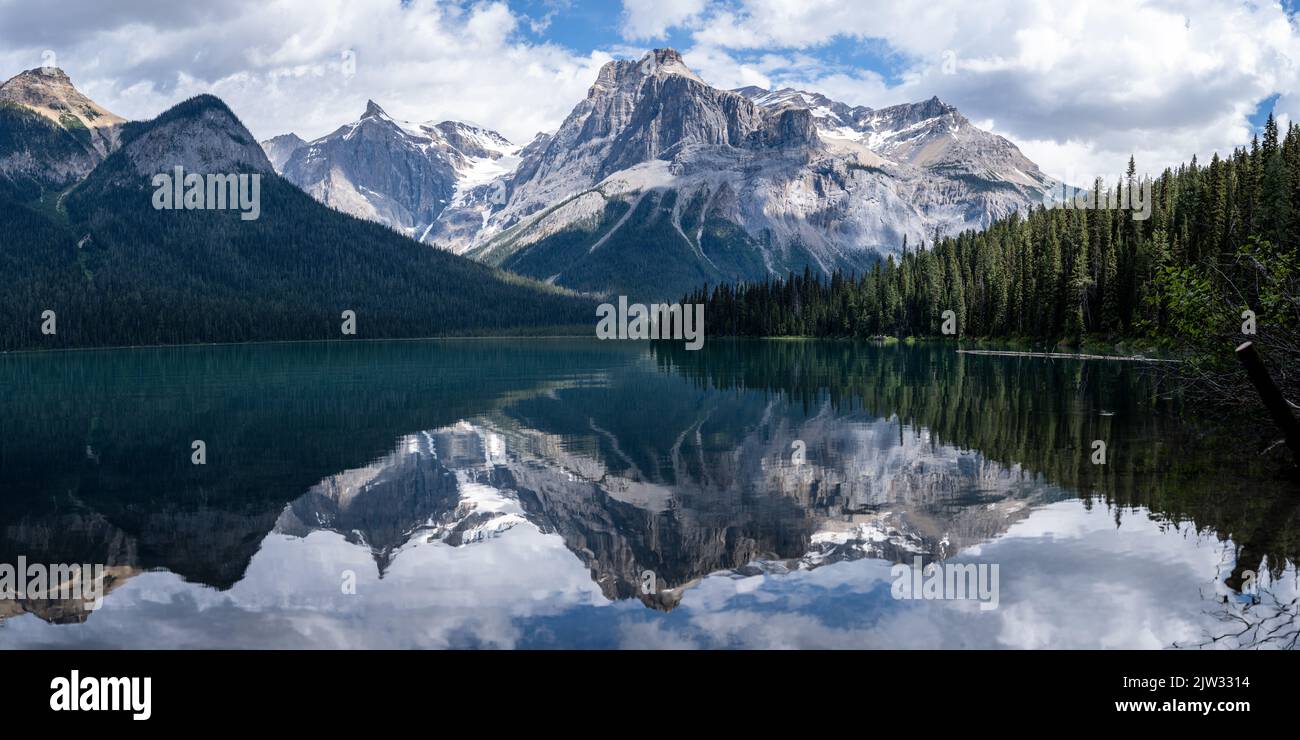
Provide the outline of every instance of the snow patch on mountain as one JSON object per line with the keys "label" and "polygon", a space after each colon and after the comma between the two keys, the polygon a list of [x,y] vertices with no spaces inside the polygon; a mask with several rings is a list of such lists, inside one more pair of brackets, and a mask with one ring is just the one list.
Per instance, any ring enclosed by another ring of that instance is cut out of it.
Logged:
{"label": "snow patch on mountain", "polygon": [[[955,108],[936,99],[875,109],[849,105],[810,91],[748,87],[730,91],[708,86],[673,49],[657,49],[636,60],[609,61],[558,130],[519,148],[486,128],[461,122],[417,123],[395,120],[372,102],[361,119],[295,151],[284,167],[286,177],[331,205],[393,226],[426,243],[581,290],[635,287],[636,278],[619,265],[654,262],[651,255],[599,256],[608,264],[573,265],[627,226],[627,209],[650,202],[652,213],[639,215],[636,228],[651,228],[665,217],[682,240],[672,258],[699,262],[682,268],[680,281],[756,279],[809,265],[821,271],[863,269],[878,257],[944,234],[985,227],[997,219],[1038,205],[1058,185],[1006,139],[975,127]],[[528,251],[567,231],[585,245]],[[604,222],[609,207],[625,210],[613,223]],[[689,287],[671,281],[659,291]],[[636,249],[659,249],[647,239]],[[579,284],[583,274],[598,284]]]}
{"label": "snow patch on mountain", "polygon": [[[490,184],[510,174],[519,163],[520,148],[492,130],[459,121],[413,122],[394,118],[374,101],[369,101],[361,117],[316,140],[304,142],[289,133],[261,143],[282,175],[319,201],[357,217],[381,222],[419,240],[427,237],[446,209],[475,210],[479,203],[493,203]],[[477,218],[480,229],[484,220],[480,214]]]}

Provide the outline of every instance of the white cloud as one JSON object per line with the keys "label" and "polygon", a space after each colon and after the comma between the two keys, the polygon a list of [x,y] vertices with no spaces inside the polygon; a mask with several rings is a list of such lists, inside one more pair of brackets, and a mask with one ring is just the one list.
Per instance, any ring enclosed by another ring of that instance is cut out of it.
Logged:
{"label": "white cloud", "polygon": [[[42,49],[54,50],[58,62],[82,90],[114,112],[132,119],[150,118],[187,97],[206,92],[222,97],[259,139],[292,130],[309,139],[358,117],[372,98],[395,117],[417,120],[465,119],[493,126],[512,139],[526,141],[537,131],[554,128],[585,93],[608,55],[600,52],[582,55],[556,45],[525,41],[515,32],[529,22],[499,2],[450,3],[415,0],[405,7],[395,0],[278,0],[272,3],[231,0],[207,11],[141,2],[113,3],[112,12],[95,0],[70,0],[62,14],[67,23],[53,24],[26,3],[0,1],[0,78],[40,65]],[[344,53],[352,53],[353,72]]]}
{"label": "white cloud", "polygon": [[[1136,0],[1122,4],[1043,0],[1010,0],[997,4],[944,0],[869,2],[858,0],[624,0],[621,38],[593,38],[590,54],[528,39],[529,28],[563,29],[576,16],[561,8],[538,20],[511,10],[505,3],[480,0],[293,0],[160,4],[146,0],[65,0],[58,24],[23,0],[0,0],[0,78],[39,65],[47,48],[85,92],[122,116],[145,119],[190,96],[208,91],[224,98],[260,139],[291,130],[311,139],[359,116],[368,97],[399,118],[418,120],[453,118],[477,121],[521,142],[557,125],[585,93],[611,52],[681,35],[688,64],[718,87],[789,85],[821,91],[836,99],[875,107],[939,96],[976,121],[988,121],[1052,174],[1119,174],[1132,152],[1147,172],[1249,142],[1248,116],[1270,95],[1280,94],[1276,109],[1287,121],[1300,118],[1300,31],[1279,4],[1246,0]],[[887,71],[854,68],[837,60],[846,47],[888,61]],[[354,54],[355,74],[347,74],[347,52]]]}
{"label": "white cloud", "polygon": [[[1079,3],[1068,0],[1011,0],[996,5],[952,0],[865,2],[858,0],[744,0],[717,4],[692,20],[686,59],[711,81],[714,69],[728,87],[747,72],[767,77],[772,85],[805,87],[852,104],[879,106],[937,96],[957,106],[972,120],[989,120],[1049,171],[1119,174],[1133,152],[1141,168],[1151,171],[1248,142],[1250,131],[1247,118],[1266,97],[1279,92],[1278,113],[1294,119],[1300,112],[1300,38],[1295,23],[1277,3],[1242,0],[1138,0],[1128,3]],[[767,69],[759,57],[786,56],[798,51],[817,59],[828,43],[846,40],[860,44],[883,42],[892,62],[901,65],[888,84],[879,73],[840,67]]]}
{"label": "white cloud", "polygon": [[689,22],[705,9],[706,0],[624,0],[623,4],[624,12],[623,33],[628,39],[638,40],[662,38],[668,29]]}

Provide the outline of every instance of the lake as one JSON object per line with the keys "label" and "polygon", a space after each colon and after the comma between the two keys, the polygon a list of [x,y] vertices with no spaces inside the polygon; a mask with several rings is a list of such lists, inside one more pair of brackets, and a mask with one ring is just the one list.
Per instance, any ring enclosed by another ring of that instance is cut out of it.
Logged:
{"label": "lake", "polygon": [[1252,439],[1177,401],[1156,398],[1147,369],[1135,363],[958,354],[951,346],[802,341],[709,341],[698,353],[668,344],[567,339],[470,339],[184,347],[0,355],[0,563],[102,564],[102,601],[36,592],[0,600],[0,648],[666,648],[1048,648],[1293,647],[1300,628],[1295,606],[1300,527],[1295,485],[1276,476]]}

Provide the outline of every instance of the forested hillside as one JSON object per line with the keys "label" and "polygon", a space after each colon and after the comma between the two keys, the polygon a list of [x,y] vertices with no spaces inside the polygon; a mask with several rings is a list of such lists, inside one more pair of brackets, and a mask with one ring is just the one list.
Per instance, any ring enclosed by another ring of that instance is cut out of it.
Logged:
{"label": "forested hillside", "polygon": [[[686,297],[691,301],[707,301],[706,320],[709,335],[904,336],[942,335],[945,311],[953,311],[958,336],[1034,339],[1049,345],[1072,345],[1089,336],[1101,339],[1144,337],[1195,353],[1241,341],[1252,337],[1281,363],[1299,357],[1300,297],[1296,226],[1300,221],[1300,127],[1291,124],[1283,138],[1270,115],[1262,139],[1206,164],[1193,160],[1150,181],[1153,204],[1149,218],[1133,218],[1133,210],[1037,207],[1025,217],[1015,213],[982,232],[969,231],[908,250],[861,275],[834,274],[828,281],[808,272],[762,283],[715,287]],[[1130,159],[1127,178],[1113,184],[1096,183],[1096,202],[1128,202],[1127,189],[1144,187]],[[1256,334],[1243,333],[1243,310],[1254,311]]]}
{"label": "forested hillside", "polygon": [[[0,317],[0,350],[142,344],[342,338],[342,311],[356,312],[356,338],[405,337],[491,332],[591,323],[593,314],[589,301],[422,245],[387,228],[330,210],[267,170],[261,173],[260,216],[246,221],[236,210],[154,210],[147,172],[174,147],[178,158],[195,152],[250,152],[261,158],[261,150],[220,100],[207,96],[185,102],[151,122],[130,125],[123,135],[124,145],[57,202],[37,207],[0,199]],[[249,171],[235,159],[188,171],[227,172]],[[44,311],[54,311],[56,333],[42,333]],[[195,136],[209,137],[199,149],[188,144]]]}
{"label": "forested hillside", "polygon": [[[1194,159],[1176,170],[1168,169],[1152,182],[1153,212],[1146,220],[1133,219],[1131,210],[1037,208],[1025,219],[1016,213],[981,232],[970,231],[907,251],[898,261],[890,257],[867,274],[817,279],[810,274],[740,286],[720,286],[710,293],[707,313],[710,332],[746,335],[939,335],[943,310],[955,311],[960,335],[1076,338],[1085,332],[1110,335],[1165,334],[1180,327],[1180,317],[1170,315],[1193,272],[1247,288],[1258,269],[1250,255],[1295,254],[1298,239],[1291,225],[1300,214],[1300,132],[1293,124],[1282,142],[1271,116],[1263,140],[1203,166]],[[1130,160],[1130,180],[1099,189],[1101,202],[1115,190],[1138,186]],[[1261,308],[1259,291],[1242,292],[1243,302]]]}

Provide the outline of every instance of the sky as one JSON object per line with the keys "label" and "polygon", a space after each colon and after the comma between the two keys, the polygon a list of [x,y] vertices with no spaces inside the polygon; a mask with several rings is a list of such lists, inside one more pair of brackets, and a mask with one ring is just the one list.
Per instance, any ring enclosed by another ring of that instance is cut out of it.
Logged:
{"label": "sky", "polygon": [[202,3],[159,3],[153,0],[0,0],[0,79],[52,62],[66,71],[81,90],[119,116],[144,120],[193,95],[211,93],[223,98],[259,139],[291,131],[310,140],[358,118],[371,98],[396,118],[418,121],[456,119],[486,125],[521,143],[556,127],[588,90],[602,63],[666,46],[677,48],[697,74],[716,87],[797,87],[851,104],[875,107],[940,97],[976,124],[1009,138],[1048,173],[1072,183],[1118,177],[1133,154],[1141,171],[1151,172],[1250,142],[1271,110],[1285,123],[1300,116],[1300,27],[1295,16],[1299,0],[1126,0],[1122,2],[890,0],[209,0]]}

